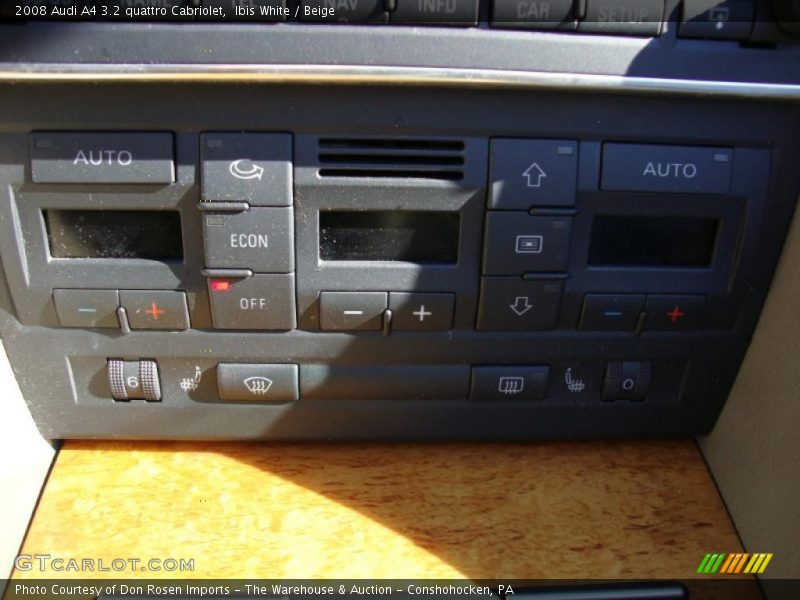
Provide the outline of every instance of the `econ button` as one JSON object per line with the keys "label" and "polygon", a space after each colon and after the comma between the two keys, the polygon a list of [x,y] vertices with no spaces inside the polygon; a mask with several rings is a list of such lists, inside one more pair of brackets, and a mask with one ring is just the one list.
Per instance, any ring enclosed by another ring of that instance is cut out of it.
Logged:
{"label": "econ button", "polygon": [[490,182],[489,209],[526,210],[533,206],[572,206],[575,201],[577,177],[578,145],[576,141],[564,140],[500,139],[491,140]]}
{"label": "econ button", "polygon": [[172,183],[175,178],[173,146],[173,136],[169,133],[92,133],[38,132],[31,134],[31,175],[34,183],[140,184],[161,184]]}
{"label": "econ button", "polygon": [[729,192],[733,158],[733,151],[729,148],[661,145],[606,143],[603,147],[601,189],[612,191],[628,191],[674,193],[723,194]]}

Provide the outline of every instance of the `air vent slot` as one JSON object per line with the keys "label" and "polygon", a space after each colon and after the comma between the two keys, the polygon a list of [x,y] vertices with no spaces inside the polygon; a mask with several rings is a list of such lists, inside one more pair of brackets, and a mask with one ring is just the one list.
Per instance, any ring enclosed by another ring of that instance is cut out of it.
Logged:
{"label": "air vent slot", "polygon": [[319,177],[377,178],[405,178],[447,180],[461,180],[464,176],[464,159],[465,142],[456,140],[344,138],[321,138],[318,142]]}

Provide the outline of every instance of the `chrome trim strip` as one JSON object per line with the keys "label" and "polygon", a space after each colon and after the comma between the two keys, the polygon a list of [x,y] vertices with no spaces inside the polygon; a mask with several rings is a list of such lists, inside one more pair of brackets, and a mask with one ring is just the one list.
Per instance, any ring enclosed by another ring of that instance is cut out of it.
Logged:
{"label": "chrome trim strip", "polygon": [[589,91],[636,92],[774,99],[788,101],[800,101],[800,84],[779,84],[656,78],[590,74],[522,71],[491,69],[341,65],[189,64],[71,64],[49,63],[11,65],[0,63],[0,82],[36,82],[40,83],[71,82],[91,83],[104,82],[245,82],[362,85],[420,85],[505,88],[538,88]]}

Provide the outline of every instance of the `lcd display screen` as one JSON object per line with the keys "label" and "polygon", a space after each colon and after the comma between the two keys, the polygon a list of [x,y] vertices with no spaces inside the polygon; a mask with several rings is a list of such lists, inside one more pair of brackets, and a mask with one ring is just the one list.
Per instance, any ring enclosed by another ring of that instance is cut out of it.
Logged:
{"label": "lcd display screen", "polygon": [[89,258],[112,259],[145,259],[163,261],[174,261],[183,259],[183,248],[179,213],[175,211],[51,210],[44,211],[44,216],[51,256],[55,258],[84,259]]}
{"label": "lcd display screen", "polygon": [[401,261],[417,263],[453,263],[457,261],[458,253],[460,218],[457,212],[407,211],[322,211],[320,215],[320,259],[330,261],[358,260],[363,261]]}
{"label": "lcd display screen", "polygon": [[719,223],[718,219],[671,216],[657,217],[651,216],[598,215],[594,218],[589,253],[589,264],[595,266],[705,267],[710,265],[713,257]]}

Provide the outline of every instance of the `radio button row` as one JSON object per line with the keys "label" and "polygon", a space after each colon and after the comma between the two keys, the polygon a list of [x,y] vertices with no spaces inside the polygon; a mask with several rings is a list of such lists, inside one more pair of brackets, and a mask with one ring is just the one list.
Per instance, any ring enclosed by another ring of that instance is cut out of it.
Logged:
{"label": "radio button row", "polygon": [[389,307],[392,311],[392,330],[401,331],[446,331],[451,329],[454,311],[455,295],[451,293],[419,293],[391,292],[389,296]]}
{"label": "radio button row", "polygon": [[647,314],[644,327],[648,330],[673,331],[683,331],[696,329],[700,324],[705,303],[705,296],[701,295],[647,295],[645,310]]}
{"label": "radio button row", "polygon": [[119,305],[119,298],[117,290],[69,289],[54,289],[53,294],[56,311],[61,326],[66,327],[93,328],[119,328],[120,324],[117,315],[117,309]]}
{"label": "radio button row", "polygon": [[645,296],[637,294],[589,294],[585,296],[583,309],[579,328],[584,330],[607,331],[633,331],[636,327],[645,302]]}
{"label": "radio button row", "polygon": [[483,277],[482,282],[477,323],[477,329],[485,331],[515,331],[548,330],[556,327],[560,305],[563,285],[561,281],[543,280],[526,280],[516,277]]}
{"label": "radio button row", "polygon": [[577,182],[578,142],[571,140],[500,139],[491,140],[489,209],[518,210],[527,210],[533,206],[572,206],[575,202]]}
{"label": "radio button row", "polygon": [[126,291],[119,291],[120,305],[126,309],[126,315],[131,329],[168,330],[185,330],[189,328],[189,317],[185,292],[161,290],[146,290]]}
{"label": "radio button row", "polygon": [[472,376],[470,396],[470,400],[489,401],[534,401],[544,399],[547,394],[549,371],[548,366],[474,366],[472,370]]}
{"label": "radio button row", "polygon": [[615,191],[715,194],[724,194],[729,191],[732,167],[733,154],[730,148],[614,143],[606,143],[603,147],[601,189]]}
{"label": "radio button row", "polygon": [[217,369],[218,392],[221,401],[275,403],[296,401],[299,397],[298,368],[297,364],[218,364]]}
{"label": "radio button row", "polygon": [[486,219],[486,229],[483,271],[484,275],[520,275],[527,272],[550,272],[565,271],[567,264],[572,222],[572,218],[531,216],[525,212],[488,212]]}
{"label": "radio button row", "polygon": [[145,184],[160,184],[171,183],[175,180],[173,137],[171,133],[94,133],[43,132],[31,134],[31,174],[33,183]]}
{"label": "radio button row", "polygon": [[212,317],[214,327],[220,329],[265,330],[290,330],[296,328],[295,287],[293,274],[259,274],[247,278],[235,279],[213,278],[208,283]]}
{"label": "radio button row", "polygon": [[356,292],[321,292],[319,300],[320,310],[320,329],[325,330],[356,331],[381,330],[383,326],[383,315],[387,307],[387,292],[366,292],[358,291]]}
{"label": "radio button row", "polygon": [[201,134],[201,193],[203,201],[244,201],[253,206],[290,206],[292,202],[292,138],[290,134],[251,133],[247,134],[229,133]]}
{"label": "radio button row", "polygon": [[210,268],[247,268],[253,271],[263,273],[290,273],[294,271],[294,253],[293,212],[290,207],[284,208],[252,208],[246,211],[235,213],[204,213],[203,220],[206,266]]}

